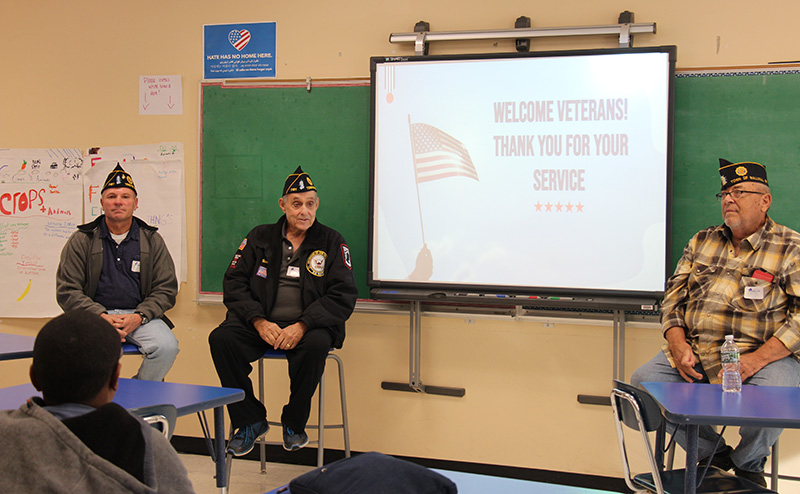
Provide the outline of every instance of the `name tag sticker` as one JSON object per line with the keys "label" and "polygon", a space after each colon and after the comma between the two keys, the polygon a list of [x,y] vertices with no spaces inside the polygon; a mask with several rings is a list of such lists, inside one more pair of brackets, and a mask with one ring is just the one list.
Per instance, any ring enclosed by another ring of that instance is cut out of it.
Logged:
{"label": "name tag sticker", "polygon": [[747,286],[744,290],[744,298],[752,300],[762,300],[764,297],[764,286]]}
{"label": "name tag sticker", "polygon": [[289,266],[287,270],[287,276],[290,277],[294,278],[298,278],[300,275],[299,267],[295,266]]}
{"label": "name tag sticker", "polygon": [[134,272],[140,272],[140,261],[137,260],[133,260],[131,266],[131,271]]}

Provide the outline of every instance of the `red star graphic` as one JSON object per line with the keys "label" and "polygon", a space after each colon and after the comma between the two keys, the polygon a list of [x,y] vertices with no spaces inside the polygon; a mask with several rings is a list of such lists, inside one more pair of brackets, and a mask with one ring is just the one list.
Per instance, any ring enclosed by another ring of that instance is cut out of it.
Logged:
{"label": "red star graphic", "polygon": [[538,200],[537,203],[535,205],[536,211],[541,211],[542,205]]}
{"label": "red star graphic", "polygon": [[566,206],[567,212],[571,212],[573,208],[573,206],[569,201]]}
{"label": "red star graphic", "polygon": [[560,200],[556,205],[556,210],[559,212],[561,212],[563,205],[560,204]]}
{"label": "red star graphic", "polygon": [[549,212],[552,211],[552,205],[548,202],[545,206],[547,211]]}
{"label": "red star graphic", "polygon": [[583,209],[584,205],[583,205],[579,202],[577,206],[576,204],[577,212],[583,212]]}

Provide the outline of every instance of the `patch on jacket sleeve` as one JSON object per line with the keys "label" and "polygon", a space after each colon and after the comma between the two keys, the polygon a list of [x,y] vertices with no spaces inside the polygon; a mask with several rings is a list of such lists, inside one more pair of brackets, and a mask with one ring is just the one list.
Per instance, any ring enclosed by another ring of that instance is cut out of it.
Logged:
{"label": "patch on jacket sleeve", "polygon": [[352,270],[352,264],[350,251],[347,245],[345,244],[341,244],[341,248],[342,256],[344,262],[347,267]]}
{"label": "patch on jacket sleeve", "polygon": [[236,268],[237,265],[240,258],[241,258],[241,254],[240,253],[236,253],[238,254],[235,254],[230,264],[230,267],[231,269]]}
{"label": "patch on jacket sleeve", "polygon": [[307,269],[311,274],[315,276],[320,277],[324,276],[325,262],[326,262],[327,254],[326,252],[320,250],[316,250],[311,253],[308,258],[306,264]]}
{"label": "patch on jacket sleeve", "polygon": [[245,237],[241,243],[238,249],[239,250],[243,250],[244,248],[247,244],[247,238]]}

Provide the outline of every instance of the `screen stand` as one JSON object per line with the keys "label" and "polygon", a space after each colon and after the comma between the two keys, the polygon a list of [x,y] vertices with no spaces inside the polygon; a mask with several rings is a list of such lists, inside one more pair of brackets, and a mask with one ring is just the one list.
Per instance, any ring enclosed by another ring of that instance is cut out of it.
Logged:
{"label": "screen stand", "polygon": [[421,335],[421,329],[420,325],[421,317],[421,301],[410,301],[410,337],[409,360],[409,383],[404,383],[383,381],[381,384],[382,389],[396,391],[403,391],[459,397],[465,396],[465,389],[461,388],[426,385],[422,383],[420,372],[420,363],[421,347],[420,343]]}
{"label": "screen stand", "polygon": [[[625,310],[615,309],[613,313],[613,379],[624,380],[625,372],[624,368],[625,352]],[[578,402],[583,404],[600,405],[604,405],[611,406],[610,396],[589,395],[579,394],[577,397]]]}

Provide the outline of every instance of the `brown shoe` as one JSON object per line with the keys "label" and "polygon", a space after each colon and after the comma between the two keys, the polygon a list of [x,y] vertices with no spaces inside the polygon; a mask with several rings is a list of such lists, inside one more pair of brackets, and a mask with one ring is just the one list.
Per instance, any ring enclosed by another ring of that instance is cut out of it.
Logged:
{"label": "brown shoe", "polygon": [[741,478],[746,479],[762,487],[766,488],[767,486],[765,476],[763,472],[753,472],[742,470],[737,467],[734,467],[734,471],[736,476]]}
{"label": "brown shoe", "polygon": [[715,452],[713,456],[705,457],[698,462],[698,469],[705,468],[710,459],[711,465],[724,471],[728,471],[735,466],[734,465],[730,457],[733,451],[733,450],[730,446],[726,446],[723,450]]}

